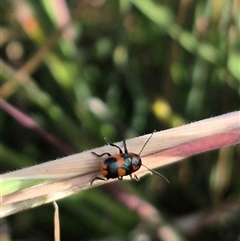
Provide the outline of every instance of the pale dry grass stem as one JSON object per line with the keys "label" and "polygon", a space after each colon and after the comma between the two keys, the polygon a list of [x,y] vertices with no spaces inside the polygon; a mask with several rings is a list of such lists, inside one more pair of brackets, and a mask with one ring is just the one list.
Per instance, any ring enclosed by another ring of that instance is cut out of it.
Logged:
{"label": "pale dry grass stem", "polygon": [[[91,180],[97,175],[100,175],[100,164],[101,158],[96,158],[90,151],[98,153],[109,152],[113,154],[117,154],[116,148],[109,146],[105,146],[95,149],[86,151],[41,164],[4,174],[1,175],[1,217],[7,216],[18,212],[27,209],[57,200],[95,186],[107,183],[103,181],[97,181],[90,185]],[[238,111],[212,118],[207,119],[168,130],[156,132],[148,143],[141,156],[144,164],[152,169],[156,168],[176,162],[193,155],[215,149],[240,143],[240,112]],[[127,144],[128,150],[138,154],[149,135],[142,136],[127,140]],[[137,172],[138,178],[150,172],[143,167]],[[122,146],[122,141],[115,144]],[[126,179],[130,177],[123,177]]]}

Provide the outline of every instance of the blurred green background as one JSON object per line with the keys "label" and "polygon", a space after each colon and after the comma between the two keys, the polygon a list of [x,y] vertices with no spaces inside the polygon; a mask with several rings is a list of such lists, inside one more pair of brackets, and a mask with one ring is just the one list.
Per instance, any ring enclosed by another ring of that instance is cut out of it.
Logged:
{"label": "blurred green background", "polygon": [[[163,130],[206,118],[234,111],[239,109],[240,55],[240,11],[239,1],[235,0],[166,1],[150,0],[94,0],[90,1],[64,0],[53,1],[43,0],[36,1],[30,0],[0,1],[1,12],[1,96],[10,104],[30,117],[47,132],[41,134],[26,127],[26,119],[18,115],[9,115],[8,111],[1,110],[1,173],[14,170],[61,157],[73,152],[78,152],[103,145],[105,136],[113,142],[151,132],[155,129]],[[61,240],[145,240],[172,240],[169,235],[159,234],[163,224],[171,228],[171,233],[178,233],[176,240],[210,241],[214,240],[225,241],[239,240],[240,235],[239,180],[239,162],[240,150],[237,146],[202,154],[158,170],[170,180],[170,185],[152,175],[145,176],[139,182],[129,181],[119,182],[79,193],[59,201],[61,232]],[[53,204],[48,204],[10,216],[1,222],[3,233],[11,235],[11,240],[53,240]],[[163,220],[152,223],[141,217],[141,212],[146,212],[151,220],[151,213],[144,209],[149,205],[156,210]],[[47,141],[46,133],[51,134],[64,144],[58,148]],[[139,210],[130,208],[134,198],[146,202]],[[121,200],[117,192],[124,194],[132,198]]]}

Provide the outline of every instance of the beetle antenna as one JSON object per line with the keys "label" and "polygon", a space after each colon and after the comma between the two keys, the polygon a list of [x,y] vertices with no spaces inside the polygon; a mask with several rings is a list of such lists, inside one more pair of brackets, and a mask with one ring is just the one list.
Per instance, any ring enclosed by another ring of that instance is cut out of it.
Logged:
{"label": "beetle antenna", "polygon": [[158,172],[153,170],[149,168],[143,164],[141,165],[143,166],[154,174],[155,174],[162,177],[166,182],[170,183],[170,181],[164,176]]}
{"label": "beetle antenna", "polygon": [[156,130],[154,130],[150,136],[144,144],[138,155],[140,156],[141,152],[142,152],[146,145],[149,141]]}

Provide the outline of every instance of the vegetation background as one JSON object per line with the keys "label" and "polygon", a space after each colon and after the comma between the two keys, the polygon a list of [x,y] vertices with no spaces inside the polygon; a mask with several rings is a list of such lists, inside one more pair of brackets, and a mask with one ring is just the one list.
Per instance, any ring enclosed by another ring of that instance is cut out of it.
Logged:
{"label": "vegetation background", "polygon": [[[41,1],[21,0],[0,1],[1,12],[1,97],[18,110],[25,113],[26,117],[1,110],[1,173],[33,165],[55,159],[71,153],[78,152],[103,145],[105,136],[113,142],[151,132],[155,129],[163,130],[206,118],[223,114],[239,109],[240,53],[239,37],[240,7],[238,0],[165,1],[161,0],[120,0],[116,1],[106,0],[79,1],[75,0]],[[150,174],[138,182],[130,181],[117,182],[82,192],[59,201],[61,232],[61,240],[172,240],[170,234],[175,235],[175,240],[212,241],[232,241],[240,239],[239,176],[239,152],[239,146],[225,148],[195,156],[176,164],[158,170],[170,180],[170,185]],[[1,227],[5,234],[11,236],[11,240],[53,240],[53,205],[49,204],[19,213],[2,220]],[[162,219],[153,225],[150,221],[152,213],[147,211],[151,207]],[[28,125],[27,116],[35,121],[45,132],[37,130]],[[161,228],[165,225],[172,228],[168,235],[161,233]],[[61,141],[60,146],[50,140],[49,134]],[[138,209],[132,207],[134,199],[142,202]],[[119,199],[119,192],[129,198]],[[145,212],[148,219],[140,215]]]}

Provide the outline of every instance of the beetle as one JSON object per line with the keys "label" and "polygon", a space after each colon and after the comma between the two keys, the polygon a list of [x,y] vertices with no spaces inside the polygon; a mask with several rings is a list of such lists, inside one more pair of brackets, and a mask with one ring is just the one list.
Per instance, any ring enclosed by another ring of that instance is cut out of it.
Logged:
{"label": "beetle", "polygon": [[125,176],[129,175],[131,179],[139,180],[139,179],[134,173],[134,177],[133,178],[132,173],[136,172],[141,166],[143,166],[153,173],[160,176],[166,180],[169,183],[168,179],[159,173],[149,168],[143,164],[140,155],[147,144],[151,138],[155,131],[154,131],[147,140],[144,144],[139,153],[140,154],[136,154],[128,151],[126,143],[126,140],[123,140],[124,151],[124,153],[120,147],[112,143],[106,138],[104,138],[108,145],[118,148],[119,152],[119,154],[115,155],[111,155],[111,154],[107,152],[100,154],[98,154],[94,152],[92,152],[92,154],[98,157],[102,157],[105,155],[109,156],[101,162],[101,173],[104,178],[97,176],[92,179],[91,184],[96,180],[103,180],[105,181],[111,178],[117,178],[122,181],[123,176]]}

